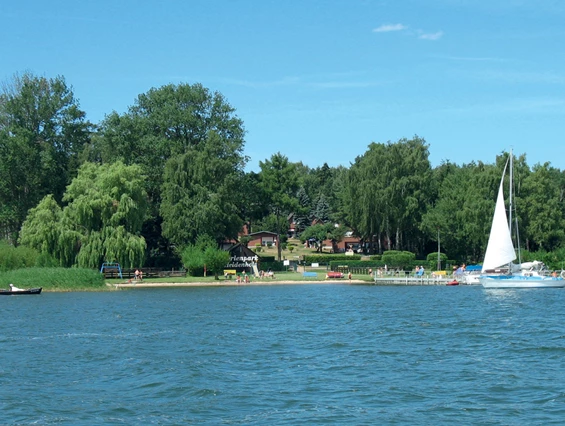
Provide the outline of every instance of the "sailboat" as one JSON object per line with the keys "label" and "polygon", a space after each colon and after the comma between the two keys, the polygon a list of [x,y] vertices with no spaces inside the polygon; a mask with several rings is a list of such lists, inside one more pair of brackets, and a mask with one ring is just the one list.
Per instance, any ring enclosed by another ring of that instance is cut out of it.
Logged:
{"label": "sailboat", "polygon": [[[509,165],[510,189],[510,201],[509,212],[511,225],[512,206],[513,154],[511,150],[509,158],[505,166],[500,184],[487,247],[479,281],[484,288],[546,288],[565,287],[565,281],[562,277],[548,276],[544,274],[544,264],[538,261],[517,265],[511,264],[517,257],[512,238],[511,228],[506,213],[503,186],[507,168]],[[505,269],[503,273],[489,274],[489,271]]]}

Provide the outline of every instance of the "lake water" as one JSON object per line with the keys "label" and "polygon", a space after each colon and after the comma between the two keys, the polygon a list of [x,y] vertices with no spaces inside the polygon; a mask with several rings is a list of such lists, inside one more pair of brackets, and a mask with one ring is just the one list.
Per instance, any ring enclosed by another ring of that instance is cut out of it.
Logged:
{"label": "lake water", "polygon": [[565,291],[561,289],[523,290],[485,290],[480,287],[384,287],[348,285],[287,285],[281,286],[215,287],[143,289],[96,293],[45,293],[38,296],[0,297],[4,321],[0,333],[0,424],[5,425],[129,425],[133,424],[262,425],[332,424],[342,425],[431,424],[545,425],[565,423]]}

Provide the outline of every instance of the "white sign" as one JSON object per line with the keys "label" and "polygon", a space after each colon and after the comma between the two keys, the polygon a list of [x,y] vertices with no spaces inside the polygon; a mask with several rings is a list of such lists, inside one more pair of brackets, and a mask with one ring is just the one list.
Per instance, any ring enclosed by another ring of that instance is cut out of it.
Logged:
{"label": "white sign", "polygon": [[284,264],[285,266],[289,266],[290,265],[290,261],[288,260],[284,260]]}
{"label": "white sign", "polygon": [[311,266],[315,268],[319,267],[319,264],[317,263],[312,263]]}

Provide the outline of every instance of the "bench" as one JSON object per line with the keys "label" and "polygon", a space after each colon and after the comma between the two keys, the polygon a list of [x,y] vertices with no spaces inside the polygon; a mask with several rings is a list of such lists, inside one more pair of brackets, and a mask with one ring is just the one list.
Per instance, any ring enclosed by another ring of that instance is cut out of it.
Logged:
{"label": "bench", "polygon": [[326,274],[326,279],[333,278],[343,278],[344,276],[345,275],[341,272],[335,272],[331,271]]}
{"label": "bench", "polygon": [[233,269],[226,269],[222,272],[224,272],[224,277],[227,278],[231,279],[232,276],[237,275],[237,271]]}

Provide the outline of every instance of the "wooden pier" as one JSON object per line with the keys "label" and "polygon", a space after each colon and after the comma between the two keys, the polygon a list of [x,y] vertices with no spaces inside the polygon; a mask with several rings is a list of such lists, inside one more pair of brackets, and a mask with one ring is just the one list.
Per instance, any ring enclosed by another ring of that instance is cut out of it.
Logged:
{"label": "wooden pier", "polygon": [[[444,286],[453,281],[454,277],[438,276],[434,277],[430,275],[427,275],[419,277],[412,275],[399,276],[397,275],[384,275],[386,276],[376,277],[373,281],[375,285],[409,285],[413,286],[436,285]],[[466,283],[459,281],[460,286]]]}

